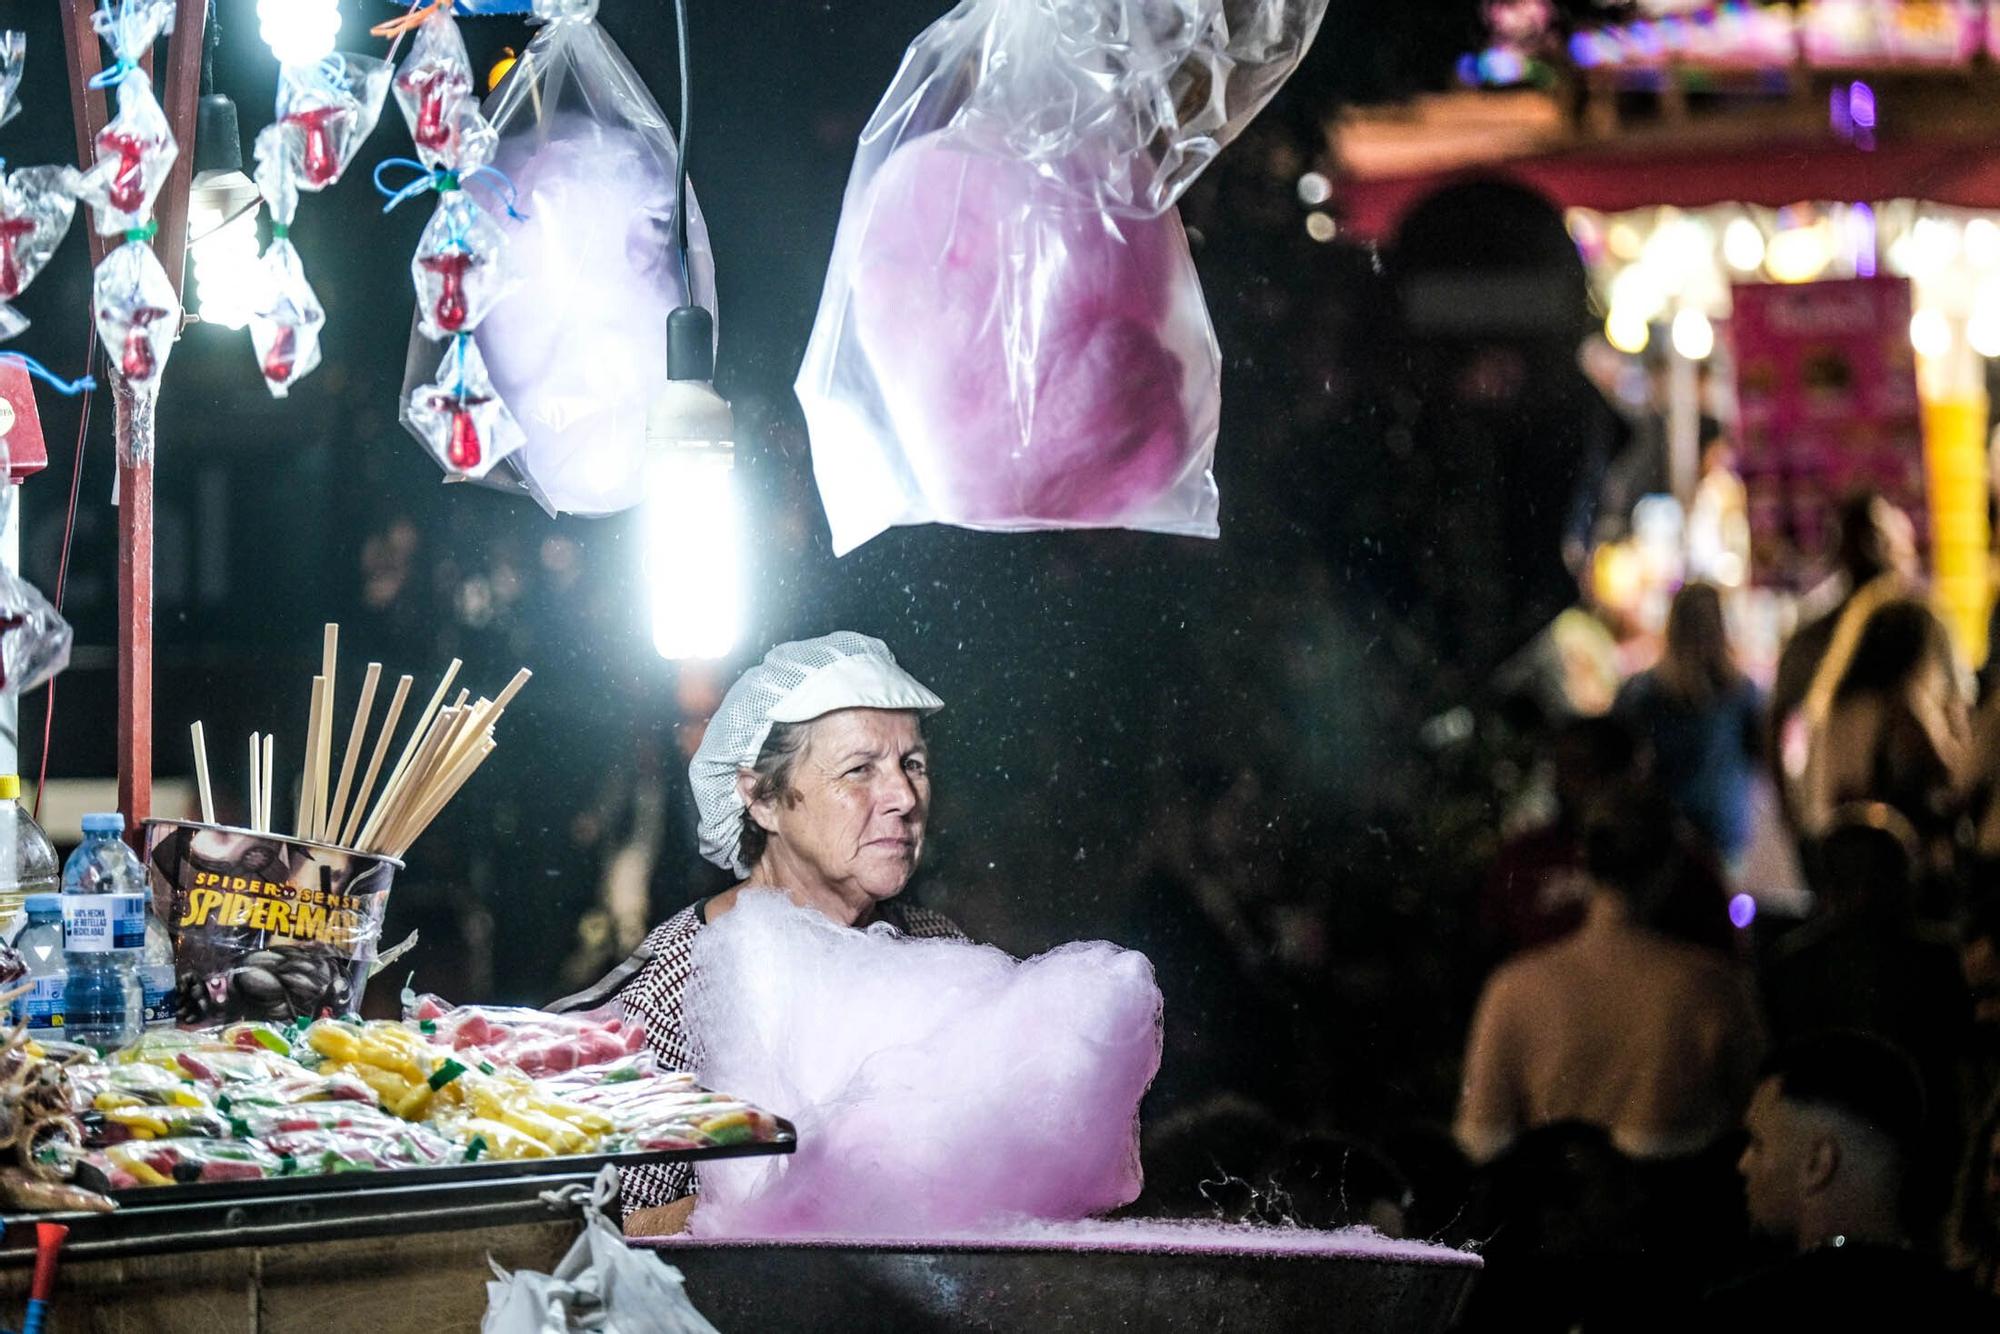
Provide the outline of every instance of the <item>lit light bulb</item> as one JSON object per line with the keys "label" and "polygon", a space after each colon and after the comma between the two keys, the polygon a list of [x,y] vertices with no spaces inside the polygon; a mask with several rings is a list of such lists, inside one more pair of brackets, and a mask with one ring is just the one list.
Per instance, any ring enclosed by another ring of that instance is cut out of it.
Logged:
{"label": "lit light bulb", "polygon": [[1337,225],[1330,215],[1322,211],[1315,210],[1307,215],[1305,222],[1307,233],[1315,241],[1324,243],[1332,241],[1337,234]]}
{"label": "lit light bulb", "polygon": [[257,220],[261,201],[255,186],[238,170],[204,172],[194,180],[190,193],[188,219],[189,255],[193,270],[196,311],[203,322],[238,330],[247,323],[257,296],[258,264]]}
{"label": "lit light bulb", "polygon": [[1979,356],[1989,359],[2000,359],[2000,307],[1985,305],[1976,309],[1967,326],[1967,339],[1972,348]]}
{"label": "lit light bulb", "polygon": [[1830,228],[1823,220],[1809,225],[1784,229],[1773,236],[1766,247],[1765,268],[1772,278],[1783,283],[1805,283],[1817,278],[1831,262],[1834,254],[1834,244]]}
{"label": "lit light bulb", "polygon": [[1691,361],[1705,360],[1713,351],[1715,339],[1712,323],[1702,311],[1686,308],[1676,313],[1671,326],[1671,340],[1674,350],[1681,356]]}
{"label": "lit light bulb", "polygon": [[1331,197],[1332,189],[1330,179],[1324,174],[1317,171],[1310,171],[1303,174],[1297,182],[1298,197],[1302,203],[1310,207],[1316,207],[1323,204]]}
{"label": "lit light bulb", "polygon": [[1650,329],[1647,320],[1629,307],[1614,306],[1606,319],[1605,336],[1610,345],[1619,352],[1635,356],[1644,351],[1650,341]]}
{"label": "lit light bulb", "polygon": [[707,379],[672,378],[674,372],[706,374],[712,327],[705,310],[684,306],[669,319],[670,378],[649,406],[646,429],[647,469],[641,520],[653,643],[661,657],[671,660],[720,658],[732,652],[744,631],[744,543],[741,507],[733,477],[733,414]]}
{"label": "lit light bulb", "polygon": [[1976,217],[1967,222],[1963,237],[1963,246],[1966,260],[1976,268],[1987,269],[2000,265],[2000,226],[1988,217]]}
{"label": "lit light bulb", "polygon": [[341,22],[337,0],[257,0],[260,35],[280,63],[286,65],[311,65],[333,53]]}
{"label": "lit light bulb", "polygon": [[1934,309],[1921,309],[1914,314],[1910,323],[1910,337],[1913,348],[1921,355],[1932,358],[1942,357],[1950,351],[1951,335],[1949,324],[1942,313]]}
{"label": "lit light bulb", "polygon": [[1725,227],[1723,238],[1723,256],[1730,267],[1740,272],[1753,272],[1764,263],[1765,243],[1762,231],[1754,221],[1747,217],[1736,217]]}

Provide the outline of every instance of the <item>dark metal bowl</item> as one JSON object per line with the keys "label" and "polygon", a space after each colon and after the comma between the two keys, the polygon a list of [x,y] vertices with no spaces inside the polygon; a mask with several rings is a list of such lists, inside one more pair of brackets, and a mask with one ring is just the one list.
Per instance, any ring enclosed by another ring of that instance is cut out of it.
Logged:
{"label": "dark metal bowl", "polygon": [[1261,1239],[1246,1231],[1235,1241],[1213,1234],[1167,1237],[1134,1233],[1133,1240],[899,1242],[638,1240],[683,1272],[692,1302],[721,1329],[920,1331],[1257,1330],[1261,1333],[1337,1329],[1344,1334],[1420,1334],[1447,1329],[1481,1266],[1477,1257],[1462,1252],[1330,1233],[1267,1233]]}

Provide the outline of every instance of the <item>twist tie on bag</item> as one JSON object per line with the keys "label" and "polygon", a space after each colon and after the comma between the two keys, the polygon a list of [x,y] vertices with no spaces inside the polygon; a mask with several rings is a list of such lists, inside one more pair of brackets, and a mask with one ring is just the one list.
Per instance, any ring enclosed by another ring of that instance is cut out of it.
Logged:
{"label": "twist tie on bag", "polygon": [[129,243],[149,244],[155,237],[158,231],[158,224],[157,219],[148,219],[142,226],[125,231],[125,241]]}
{"label": "twist tie on bag", "polygon": [[87,86],[92,89],[102,89],[114,86],[140,69],[138,61],[127,55],[120,53],[115,55],[113,63],[103,69],[88,81]]}
{"label": "twist tie on bag", "polygon": [[271,238],[274,242],[288,239],[290,225],[273,221],[271,225]]}
{"label": "twist tie on bag", "polygon": [[71,397],[93,390],[97,387],[94,377],[86,374],[73,380],[65,380],[54,373],[33,357],[19,352],[0,353],[0,359],[19,365],[31,376],[44,382],[62,396]]}
{"label": "twist tie on bag", "polygon": [[[519,222],[527,218],[517,210],[518,191],[513,181],[503,170],[491,165],[483,166],[464,176],[452,169],[441,167],[433,170],[410,158],[390,158],[378,163],[373,174],[375,187],[387,200],[382,211],[387,213],[402,203],[432,189],[441,194],[461,192],[465,184],[480,177],[489,176],[496,179],[505,192],[501,200],[507,216]],[[416,171],[418,175],[399,187],[393,187],[384,180],[385,173],[392,169]]]}

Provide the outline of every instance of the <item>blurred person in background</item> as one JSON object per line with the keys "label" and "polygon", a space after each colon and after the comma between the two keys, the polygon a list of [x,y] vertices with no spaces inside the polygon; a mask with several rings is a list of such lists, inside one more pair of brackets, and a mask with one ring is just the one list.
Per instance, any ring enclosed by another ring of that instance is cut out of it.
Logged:
{"label": "blurred person in background", "polygon": [[1712,1295],[1699,1315],[1701,1328],[1764,1333],[1777,1329],[1989,1331],[2000,1327],[2000,1306],[1980,1296],[1919,1247],[1928,1221],[1909,1217],[1904,1204],[1907,1175],[1927,1132],[1924,1095],[1915,1067],[1895,1047],[1864,1034],[1830,1031],[1781,1048],[1765,1069],[1744,1120],[1749,1139],[1739,1163],[1752,1224],[1792,1253],[1776,1266]]}
{"label": "blurred person in background", "polygon": [[1807,763],[1797,792],[1796,815],[1810,840],[1824,837],[1836,809],[1851,802],[1882,802],[1894,808],[1912,824],[1921,844],[1920,874],[1929,880],[1950,878],[1957,826],[1973,776],[1969,704],[1948,630],[1928,602],[1899,580],[1887,576],[1850,599],[1806,699]]}
{"label": "blurred person in background", "polygon": [[1668,615],[1663,656],[1657,666],[1633,676],[1620,691],[1613,710],[1639,737],[1650,756],[1653,779],[1726,862],[1739,858],[1749,842],[1751,784],[1758,751],[1762,703],[1757,689],[1736,666],[1719,593],[1712,584],[1697,582],[1684,586],[1674,598]]}
{"label": "blurred person in background", "polygon": [[1961,926],[1959,942],[1961,968],[1971,1004],[1972,1030],[1961,1066],[1960,1085],[1968,1120],[1976,1118],[1989,1100],[2000,1096],[2000,893],[1990,886],[1974,901]]}
{"label": "blurred person in background", "polygon": [[1525,1131],[1562,1120],[1603,1127],[1621,1151],[1642,1159],[1698,1154],[1735,1125],[1763,1050],[1763,1027],[1749,982],[1726,954],[1673,938],[1648,925],[1672,894],[1688,855],[1671,802],[1649,790],[1629,787],[1611,794],[1594,809],[1585,828],[1585,856],[1592,887],[1584,924],[1573,936],[1505,963],[1491,976],[1478,1002],[1466,1049],[1455,1134],[1469,1157],[1489,1160]]}
{"label": "blurred person in background", "polygon": [[1864,587],[1888,573],[1913,580],[1919,571],[1914,527],[1909,516],[1873,489],[1854,492],[1840,506],[1834,522],[1834,572],[1807,596],[1801,609],[1801,623],[1782,649],[1768,698],[1762,754],[1769,768],[1784,812],[1796,833],[1798,822],[1792,805],[1794,772],[1787,762],[1786,731],[1802,708],[1849,600]]}
{"label": "blurred person in background", "polygon": [[1951,1267],[1967,1277],[1977,1292],[2000,1299],[2000,1097],[1995,1097],[1967,1140],[1953,1208],[1946,1228],[1946,1256]]}
{"label": "blurred person in background", "polygon": [[1920,921],[1914,912],[1919,842],[1909,823],[1890,807],[1876,803],[1840,807],[1820,841],[1814,863],[1815,917],[1777,941],[1762,969],[1763,993],[1774,1039],[1781,1043],[1829,1030],[1863,1031],[1887,1041],[1911,1057],[1924,1083],[1931,1131],[1913,1169],[1913,1187],[1938,1205],[1947,1197],[1961,1128],[1960,1067],[1972,1043],[1972,1008],[1956,945],[1947,929]]}

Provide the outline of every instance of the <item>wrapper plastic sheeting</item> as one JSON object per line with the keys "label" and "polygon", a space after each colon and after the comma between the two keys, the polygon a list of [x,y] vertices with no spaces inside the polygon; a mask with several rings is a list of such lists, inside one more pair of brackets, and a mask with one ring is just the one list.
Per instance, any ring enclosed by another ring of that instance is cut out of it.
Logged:
{"label": "wrapper plastic sheeting", "polygon": [[678,146],[666,117],[616,44],[589,15],[545,24],[486,108],[501,138],[496,163],[519,189],[521,219],[496,219],[509,241],[508,264],[523,283],[493,309],[476,334],[495,383],[526,435],[525,446],[487,484],[524,490],[551,513],[607,514],[631,507],[644,498],[646,408],[666,379],[666,316],[689,300],[717,312],[711,241],[692,187],[688,195],[688,277],[685,281],[672,249]]}
{"label": "wrapper plastic sheeting", "polygon": [[1162,1001],[1144,956],[1105,943],[1071,944],[1023,963],[985,945],[900,937],[885,927],[848,931],[769,892],[745,892],[733,909],[696,937],[684,1013],[704,1082],[795,1118],[799,1151],[782,1163],[704,1163],[693,1229],[699,1235],[923,1234],[1008,1217],[1075,1219],[1129,1203],[1141,1189],[1136,1126],[1139,1100],[1159,1067]]}
{"label": "wrapper plastic sheeting", "polygon": [[132,391],[154,392],[178,332],[181,308],[172,284],[149,244],[139,241],[130,241],[112,250],[96,269],[93,287],[94,312],[99,336],[119,374]]}
{"label": "wrapper plastic sheeting", "polygon": [[411,263],[411,275],[417,292],[419,331],[426,339],[437,340],[470,331],[481,324],[493,307],[517,284],[503,261],[508,244],[496,222],[466,192],[453,190],[443,193],[420,238]]}
{"label": "wrapper plastic sheeting", "polygon": [[168,122],[143,72],[136,71],[116,83],[116,112],[94,139],[97,158],[87,170],[66,172],[65,180],[72,193],[92,208],[95,228],[102,235],[117,235],[143,227],[151,216],[154,202],[179,152]]}
{"label": "wrapper plastic sheeting", "polygon": [[19,296],[40,273],[70,228],[76,201],[64,186],[65,168],[50,166],[31,166],[0,174],[0,341],[16,335],[28,326],[29,321],[8,303]]}
{"label": "wrapper plastic sheeting", "polygon": [[470,171],[491,161],[494,135],[473,94],[474,76],[462,36],[446,9],[440,9],[419,26],[409,53],[394,79],[394,90],[421,161],[428,168]]}
{"label": "wrapper plastic sheeting", "polygon": [[[326,315],[305,274],[302,259],[287,234],[276,233],[259,260],[255,289],[258,294],[249,321],[253,346],[264,381],[274,397],[286,397],[292,384],[315,369],[320,360],[320,338]],[[261,130],[256,141],[256,181],[276,229],[288,229],[296,213],[298,176],[288,142],[291,137],[280,122]]]}
{"label": "wrapper plastic sheeting", "polygon": [[0,126],[6,125],[19,111],[18,91],[23,72],[25,56],[26,33],[16,30],[0,30]]}
{"label": "wrapper plastic sheeting", "polygon": [[520,1007],[490,1006],[454,1006],[433,995],[404,994],[404,1020],[418,1024],[432,1042],[456,1050],[476,1049],[535,1078],[615,1062],[645,1051],[644,1026],[630,1021],[615,1007],[588,1014],[556,1014]]}
{"label": "wrapper plastic sheeting", "polygon": [[494,391],[475,342],[468,335],[450,339],[433,378],[404,397],[402,422],[449,473],[477,479],[521,447],[524,436],[507,407]]}
{"label": "wrapper plastic sheeting", "polygon": [[681,1275],[651,1251],[631,1248],[606,1212],[617,1199],[617,1169],[605,1167],[584,1204],[584,1231],[550,1274],[522,1270],[509,1273],[495,1265],[496,1280],[487,1285],[489,1303],[480,1334],[559,1334],[587,1330],[637,1334],[719,1334],[685,1295]]}
{"label": "wrapper plastic sheeting", "polygon": [[280,74],[275,125],[282,129],[297,188],[317,193],[341,179],[379,120],[390,82],[391,68],[384,60],[341,52],[313,65],[282,67]]}
{"label": "wrapper plastic sheeting", "polygon": [[[72,629],[36,587],[0,565],[0,695],[30,692],[67,668],[72,645]],[[4,439],[0,439],[0,531],[8,526],[17,488],[4,481],[10,460]]]}

